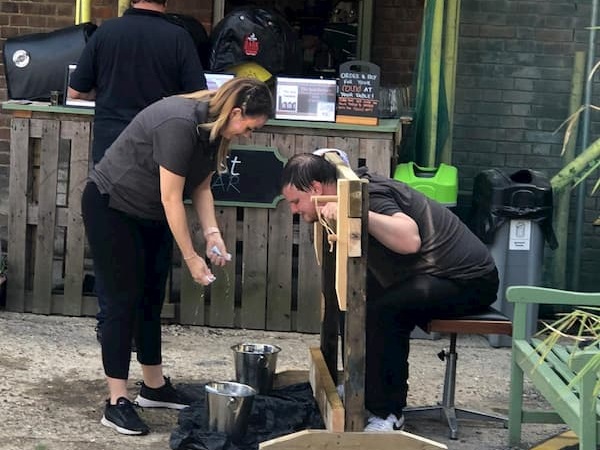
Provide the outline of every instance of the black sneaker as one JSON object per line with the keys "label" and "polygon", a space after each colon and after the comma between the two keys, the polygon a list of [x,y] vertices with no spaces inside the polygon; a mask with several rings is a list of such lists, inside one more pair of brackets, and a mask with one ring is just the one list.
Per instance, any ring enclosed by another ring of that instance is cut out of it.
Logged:
{"label": "black sneaker", "polygon": [[157,407],[158,408],[182,409],[188,407],[194,400],[187,395],[175,389],[172,385],[169,377],[164,377],[165,381],[165,384],[159,388],[150,388],[142,382],[140,392],[135,401],[135,403],[142,407],[147,408]]}
{"label": "black sneaker", "polygon": [[106,400],[106,405],[104,415],[101,420],[101,424],[114,429],[121,434],[130,435],[146,435],[150,431],[148,427],[140,418],[134,408],[133,403],[124,397],[120,397],[117,401],[116,405],[111,405],[109,400]]}

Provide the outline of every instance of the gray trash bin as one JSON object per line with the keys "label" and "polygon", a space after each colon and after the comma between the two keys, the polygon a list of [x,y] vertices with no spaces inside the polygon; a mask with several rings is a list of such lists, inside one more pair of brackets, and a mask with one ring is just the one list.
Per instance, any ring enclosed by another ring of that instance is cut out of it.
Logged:
{"label": "gray trash bin", "polygon": [[[541,172],[527,169],[520,170],[508,175],[497,169],[481,171],[474,179],[472,206],[472,226],[475,233],[488,247],[497,266],[499,274],[499,287],[497,299],[493,306],[512,319],[514,306],[505,299],[505,293],[508,286],[515,285],[541,285],[544,245],[547,240],[551,249],[556,248],[557,243],[552,226],[552,189],[548,179]],[[512,344],[510,336],[489,335],[488,340],[493,347],[508,347]],[[531,319],[528,325],[528,336],[537,332],[537,305],[531,305],[530,315]]]}

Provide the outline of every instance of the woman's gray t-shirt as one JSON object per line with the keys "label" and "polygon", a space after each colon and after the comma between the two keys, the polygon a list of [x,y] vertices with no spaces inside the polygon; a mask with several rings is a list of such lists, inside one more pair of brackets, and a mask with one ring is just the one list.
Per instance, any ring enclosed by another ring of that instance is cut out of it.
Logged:
{"label": "woman's gray t-shirt", "polygon": [[210,143],[208,131],[199,128],[198,124],[207,122],[208,103],[174,96],[160,100],[144,109],[138,114],[109,148],[105,155],[90,174],[90,179],[97,185],[100,192],[110,196],[109,206],[137,217],[154,220],[166,220],[161,198],[159,171],[160,166],[176,174],[186,178],[184,194],[188,198],[194,189],[216,170],[216,156],[220,140]]}

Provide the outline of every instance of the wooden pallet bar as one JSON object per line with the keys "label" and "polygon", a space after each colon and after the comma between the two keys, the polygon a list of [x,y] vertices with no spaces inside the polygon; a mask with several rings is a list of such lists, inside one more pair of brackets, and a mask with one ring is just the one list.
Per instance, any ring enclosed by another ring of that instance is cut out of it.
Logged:
{"label": "wooden pallet bar", "polygon": [[[3,110],[11,115],[9,198],[9,245],[8,254],[9,276],[6,308],[10,311],[86,316],[95,315],[97,308],[93,292],[83,292],[85,275],[92,275],[92,261],[86,246],[85,231],[81,220],[80,199],[90,166],[91,123],[94,110],[41,104],[24,105],[10,101],[2,103]],[[176,250],[162,318],[182,324],[317,333],[321,328],[321,271],[309,243],[313,234],[312,226],[292,218],[288,205],[281,201],[271,207],[217,205],[217,220],[233,259],[225,268],[216,268],[217,281],[207,289],[194,283]],[[319,148],[340,148],[347,152],[353,166],[365,164],[373,171],[387,175],[391,173],[402,131],[400,120],[381,120],[379,126],[365,126],[283,120],[273,120],[247,138],[240,138],[236,145],[275,149],[283,159]],[[188,205],[188,216],[196,249],[203,254],[205,245],[192,208]]]}

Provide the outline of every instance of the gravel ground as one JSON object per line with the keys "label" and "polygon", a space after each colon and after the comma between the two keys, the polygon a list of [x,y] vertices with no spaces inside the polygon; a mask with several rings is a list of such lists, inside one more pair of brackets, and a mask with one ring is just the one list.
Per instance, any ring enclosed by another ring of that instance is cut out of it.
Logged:
{"label": "gravel ground", "polygon": [[[0,312],[0,450],[64,450],[87,449],[91,450],[168,449],[169,436],[176,423],[178,411],[145,409],[141,414],[153,431],[146,437],[129,437],[120,435],[100,425],[106,390],[101,364],[99,347],[95,340],[94,319]],[[165,373],[176,383],[197,383],[234,377],[232,345],[246,340],[279,345],[282,349],[278,361],[278,371],[308,369],[308,347],[318,346],[318,335],[164,325],[163,332]],[[460,336],[456,404],[477,410],[507,414],[510,352],[507,348],[493,349],[482,336]],[[460,421],[458,440],[449,440],[446,427],[441,421],[408,417],[406,431],[446,444],[450,450],[507,450],[507,431],[500,424],[488,422]],[[444,364],[436,355],[448,342],[444,338],[440,340],[417,339],[412,342],[409,405],[434,405],[440,397],[443,378]],[[564,429],[560,426],[542,426],[530,425],[524,427],[522,449],[528,449],[534,444]],[[135,381],[142,379],[138,364],[133,360],[130,387],[132,398],[137,392]],[[528,386],[526,403],[533,405],[543,402],[532,388]]]}

